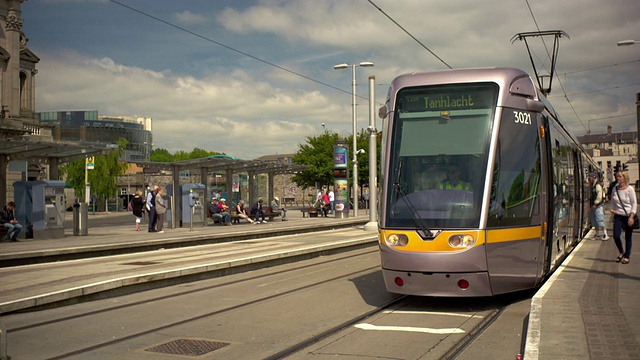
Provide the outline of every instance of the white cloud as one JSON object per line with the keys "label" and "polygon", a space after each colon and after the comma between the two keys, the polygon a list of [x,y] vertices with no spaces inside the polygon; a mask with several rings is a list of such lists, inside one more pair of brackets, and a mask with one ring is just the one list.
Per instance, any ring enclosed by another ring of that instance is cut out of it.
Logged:
{"label": "white cloud", "polygon": [[175,14],[175,16],[178,21],[179,22],[183,24],[204,24],[208,22],[208,18],[202,14],[197,14],[187,10],[186,11],[180,12]]}
{"label": "white cloud", "polygon": [[165,148],[172,152],[179,150],[188,151],[196,147],[211,151],[223,152],[243,158],[254,158],[265,154],[295,152],[300,139],[314,132],[318,125],[308,117],[319,118],[328,123],[332,122],[332,109],[327,98],[317,91],[305,92],[274,88],[268,83],[257,81],[241,71],[225,74],[216,74],[204,79],[176,75],[116,64],[111,58],[93,59],[82,54],[68,51],[58,54],[42,54],[44,59],[39,65],[37,96],[37,111],[62,110],[97,109],[101,115],[150,116],[153,120],[154,146]]}

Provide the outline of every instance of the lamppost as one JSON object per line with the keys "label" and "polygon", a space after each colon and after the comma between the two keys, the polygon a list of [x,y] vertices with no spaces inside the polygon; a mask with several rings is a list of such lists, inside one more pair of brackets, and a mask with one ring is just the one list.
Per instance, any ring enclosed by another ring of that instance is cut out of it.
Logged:
{"label": "lamppost", "polygon": [[[640,180],[640,93],[636,93],[636,105],[637,127],[637,144],[636,157],[639,159],[638,162],[639,182]],[[640,44],[640,41],[634,40],[622,40],[617,43],[618,46],[627,46],[636,44]]]}
{"label": "lamppost", "polygon": [[334,66],[334,70],[346,69],[350,67],[352,68],[352,108],[353,142],[352,152],[353,156],[352,163],[353,161],[353,191],[352,189],[354,205],[354,217],[358,217],[358,202],[357,185],[358,187],[357,178],[357,157],[358,153],[357,146],[357,128],[356,105],[356,66],[365,67],[374,67],[374,62],[359,62],[361,63],[349,65],[345,63],[339,64]]}

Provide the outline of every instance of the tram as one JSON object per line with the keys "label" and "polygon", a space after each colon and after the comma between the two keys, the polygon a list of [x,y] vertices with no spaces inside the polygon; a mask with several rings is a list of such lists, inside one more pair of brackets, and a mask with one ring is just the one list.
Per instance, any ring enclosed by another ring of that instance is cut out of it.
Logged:
{"label": "tram", "polygon": [[396,77],[390,87],[386,104],[379,110],[383,120],[381,158],[382,169],[379,219],[379,245],[385,286],[389,292],[409,295],[455,297],[489,296],[538,287],[589,230],[589,204],[588,173],[599,168],[565,128],[551,105],[538,91],[528,73],[514,68],[482,68],[406,74]]}

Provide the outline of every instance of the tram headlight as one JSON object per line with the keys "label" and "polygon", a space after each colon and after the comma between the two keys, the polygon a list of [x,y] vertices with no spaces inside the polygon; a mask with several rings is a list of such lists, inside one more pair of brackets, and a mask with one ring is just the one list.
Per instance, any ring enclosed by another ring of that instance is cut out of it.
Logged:
{"label": "tram headlight", "polygon": [[454,234],[456,235],[451,235],[448,240],[449,245],[453,248],[468,248],[472,247],[476,243],[476,239],[471,235],[467,234]]}
{"label": "tram headlight", "polygon": [[408,243],[408,236],[404,234],[391,234],[386,237],[386,241],[388,245],[393,246],[406,246]]}

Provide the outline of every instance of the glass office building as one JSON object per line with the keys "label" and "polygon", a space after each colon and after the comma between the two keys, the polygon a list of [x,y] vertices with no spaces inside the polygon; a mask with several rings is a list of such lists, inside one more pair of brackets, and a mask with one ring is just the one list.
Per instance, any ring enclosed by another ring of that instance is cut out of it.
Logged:
{"label": "glass office building", "polygon": [[79,110],[75,111],[54,111],[38,113],[40,123],[54,126],[54,138],[60,140],[99,142],[116,144],[119,138],[127,139],[128,143],[120,159],[127,162],[144,161],[150,161],[152,147],[151,118],[143,117],[103,116],[99,115],[97,110]]}

